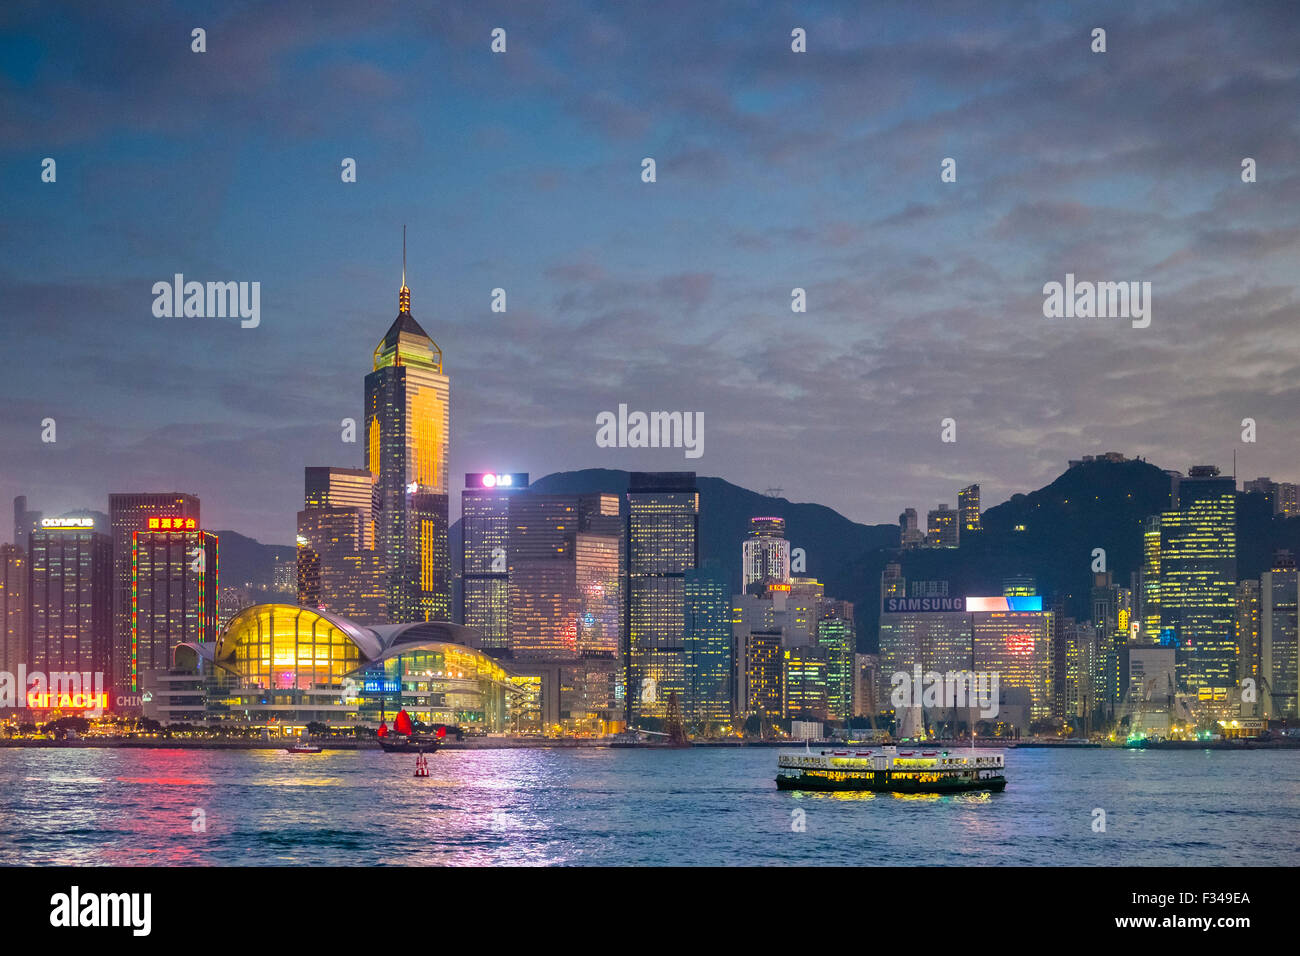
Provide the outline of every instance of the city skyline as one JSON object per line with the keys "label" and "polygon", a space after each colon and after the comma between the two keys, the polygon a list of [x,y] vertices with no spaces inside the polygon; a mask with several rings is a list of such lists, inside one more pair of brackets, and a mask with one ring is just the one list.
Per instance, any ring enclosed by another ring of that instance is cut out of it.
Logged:
{"label": "city skyline", "polygon": [[[287,12],[247,10],[208,18],[208,52],[191,54],[183,15],[89,12],[66,26],[23,9],[6,11],[3,174],[12,185],[0,287],[7,333],[23,355],[59,355],[59,362],[15,362],[2,382],[0,499],[26,493],[53,514],[132,488],[184,488],[205,500],[207,523],[272,543],[292,542],[303,466],[362,467],[363,448],[338,441],[342,418],[362,419],[354,358],[374,346],[398,280],[401,223],[409,223],[414,312],[455,368],[450,473],[689,468],[759,489],[783,486],[865,524],[888,524],[907,505],[925,510],[974,480],[993,503],[1051,479],[1070,456],[1119,448],[1177,468],[1238,456],[1238,474],[1295,480],[1296,211],[1300,177],[1293,101],[1295,10],[1172,4],[973,12],[945,3],[942,18],[911,10],[853,11],[776,5],[753,17],[743,38],[723,28],[736,9],[682,9],[679,16],[583,8],[556,17],[494,4],[419,18],[398,5],[360,11],[325,3],[311,31]],[[686,463],[678,450],[599,449],[595,416],[624,402],[634,408],[686,408],[706,416],[705,457]],[[1153,282],[1153,323],[1143,330],[1108,320],[1045,320],[1041,288],[1066,277]],[[262,323],[153,317],[150,285],[179,273],[200,280],[262,283]],[[493,58],[487,33],[500,22],[509,31],[509,52]],[[1087,38],[1098,23],[1109,31],[1110,50],[1094,55]],[[793,25],[808,31],[807,58],[789,52]],[[58,160],[57,182],[41,182],[40,157]],[[125,60],[130,50],[150,61],[148,82]],[[790,312],[793,288],[807,289],[808,313]],[[657,182],[640,181],[643,157],[657,158]],[[1245,417],[1258,422],[1258,443],[1239,440]],[[1241,181],[1242,158],[1259,162],[1257,182]],[[940,181],[943,158],[957,159],[957,182]],[[357,182],[339,181],[345,157],[357,159]],[[41,442],[43,419],[57,420],[57,442]],[[957,442],[939,440],[946,417],[957,421]],[[490,311],[495,288],[509,295],[505,314]]]}

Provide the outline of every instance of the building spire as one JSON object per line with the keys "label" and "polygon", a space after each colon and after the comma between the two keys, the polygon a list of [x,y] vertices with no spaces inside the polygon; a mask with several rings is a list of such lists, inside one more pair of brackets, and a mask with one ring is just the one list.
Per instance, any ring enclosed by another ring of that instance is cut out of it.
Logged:
{"label": "building spire", "polygon": [[403,228],[403,253],[402,282],[399,294],[399,309],[400,313],[410,313],[410,291],[406,283],[406,227],[404,223]]}

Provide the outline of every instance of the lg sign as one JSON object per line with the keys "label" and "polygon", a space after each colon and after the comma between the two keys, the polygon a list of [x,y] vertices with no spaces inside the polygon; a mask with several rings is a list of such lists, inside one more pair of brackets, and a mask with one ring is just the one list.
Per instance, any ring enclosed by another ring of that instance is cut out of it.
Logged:
{"label": "lg sign", "polygon": [[466,473],[466,487],[470,489],[490,489],[505,488],[509,489],[526,487],[528,483],[528,473]]}

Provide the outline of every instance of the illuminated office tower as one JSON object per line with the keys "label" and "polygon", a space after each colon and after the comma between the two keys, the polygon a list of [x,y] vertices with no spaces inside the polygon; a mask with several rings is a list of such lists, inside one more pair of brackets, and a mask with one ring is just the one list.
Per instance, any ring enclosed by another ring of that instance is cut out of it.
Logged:
{"label": "illuminated office tower", "polygon": [[727,577],[717,565],[686,570],[683,577],[684,599],[683,643],[686,662],[688,690],[683,708],[685,719],[697,725],[728,720],[732,712],[732,630]]}
{"label": "illuminated office tower", "polygon": [[781,716],[785,718],[819,720],[825,720],[828,716],[828,668],[825,649],[813,646],[785,647],[782,651],[783,674],[782,678],[783,698]]}
{"label": "illuminated office tower", "polygon": [[981,531],[980,488],[979,484],[972,484],[959,490],[958,497],[958,505],[960,534],[977,533]]}
{"label": "illuminated office tower", "polygon": [[936,548],[956,548],[959,544],[960,527],[958,519],[958,512],[945,503],[927,513],[927,521],[926,546]]}
{"label": "illuminated office tower", "polygon": [[[976,672],[997,672],[1004,703],[1002,718],[1018,725],[1022,731],[1027,731],[1031,722],[1049,717],[1052,709],[1052,642],[1051,610],[1044,611],[1041,597],[1022,593],[1025,589],[1025,579],[1008,579],[1001,598],[966,598],[966,604],[971,613],[973,668]],[[1015,708],[1022,709],[1023,719],[1008,719]],[[1104,669],[1090,657],[1089,665],[1096,672]]]}
{"label": "illuminated office tower", "polygon": [[1260,696],[1265,703],[1267,715],[1274,719],[1295,719],[1300,713],[1297,709],[1298,669],[1297,643],[1298,635],[1297,607],[1298,601],[1298,584],[1296,564],[1290,553],[1283,551],[1275,555],[1271,570],[1262,574],[1261,587],[1262,609],[1261,671],[1268,685]]}
{"label": "illuminated office tower", "polygon": [[1226,711],[1237,682],[1237,650],[1235,628],[1235,598],[1237,575],[1237,556],[1235,526],[1235,478],[1221,477],[1216,466],[1199,466],[1174,480],[1174,510],[1161,514],[1160,599],[1161,628],[1171,629],[1178,646],[1180,690],[1193,694],[1207,714]]}
{"label": "illuminated office tower", "polygon": [[793,577],[787,585],[772,585],[773,599],[785,613],[783,628],[785,647],[809,646],[816,643],[817,629],[824,597],[824,586],[818,579],[803,577]]}
{"label": "illuminated office tower", "polygon": [[1162,535],[1159,515],[1146,518],[1143,534],[1143,562],[1140,574],[1140,599],[1141,631],[1138,642],[1145,644],[1159,643],[1161,636],[1160,583],[1161,541]]}
{"label": "illuminated office tower", "polygon": [[822,603],[817,628],[817,643],[826,654],[827,680],[827,711],[830,718],[840,720],[853,716],[855,711],[853,697],[855,686],[856,631],[854,625],[853,604],[847,601],[829,600]]}
{"label": "illuminated office tower", "polygon": [[751,630],[744,634],[740,656],[744,663],[738,690],[743,706],[740,713],[758,718],[760,722],[781,718],[785,708],[785,664],[780,631]]}
{"label": "illuminated office tower", "polygon": [[[1240,681],[1252,679],[1257,690],[1261,687],[1262,661],[1262,601],[1261,582],[1254,580],[1240,580],[1236,590],[1235,633],[1237,645],[1240,650],[1238,674]],[[1259,691],[1260,700],[1265,696],[1265,692]]]}
{"label": "illuminated office tower", "polygon": [[45,672],[77,672],[102,673],[106,685],[113,654],[112,595],[113,543],[109,536],[93,532],[93,519],[44,519],[44,527],[29,534],[30,556],[27,588],[28,668]]}
{"label": "illuminated office tower", "polygon": [[150,518],[193,519],[196,527],[201,527],[200,502],[197,496],[172,491],[168,493],[118,493],[109,495],[110,528],[112,539],[112,620],[111,681],[117,694],[126,694],[130,685],[131,666],[132,552],[134,534],[148,530],[148,522]]}
{"label": "illuminated office tower", "polygon": [[528,487],[528,474],[472,473],[466,475],[461,504],[462,524],[460,623],[476,629],[482,635],[480,647],[491,654],[502,654],[508,649],[509,629],[508,558],[510,498]]}
{"label": "illuminated office tower", "polygon": [[375,549],[374,514],[375,476],[367,469],[310,466],[305,469],[304,509],[323,508],[354,508],[359,512],[361,533],[359,547],[366,550]]}
{"label": "illuminated office tower", "polygon": [[299,606],[330,610],[348,619],[379,624],[388,620],[388,590],[387,569],[383,554],[374,548],[375,535],[373,513],[375,478],[368,470],[331,467],[307,467],[304,474],[304,509],[297,514],[296,586]]}
{"label": "illuminated office tower", "polygon": [[387,621],[387,585],[386,566],[379,551],[358,546],[364,539],[365,518],[361,509],[344,507],[313,507],[299,512],[297,516],[297,603],[304,607],[329,610],[349,619],[365,622],[380,623]]}
{"label": "illuminated office tower", "polygon": [[508,499],[508,651],[513,659],[531,661],[565,661],[581,656],[617,658],[620,649],[622,591],[620,577],[621,523],[618,498],[613,495],[549,495],[526,493]]}
{"label": "illuminated office tower", "polygon": [[682,632],[685,572],[698,566],[699,495],[693,472],[635,473],[630,476],[626,546],[628,647],[627,652],[627,692],[629,723],[645,716],[665,717],[670,694],[676,692],[679,700],[686,698],[686,671]]}
{"label": "illuminated office tower", "polygon": [[26,626],[28,561],[24,550],[16,544],[0,544],[0,671],[16,673],[20,664],[27,664],[28,643]]}
{"label": "illuminated office tower", "polygon": [[399,314],[373,353],[373,371],[365,377],[366,466],[376,477],[375,544],[387,566],[387,614],[391,623],[451,619],[451,574],[448,539],[449,378],[444,374],[442,352],[416,321],[410,312],[410,291],[405,282],[405,251],[402,284],[399,294]]}
{"label": "illuminated office tower", "polygon": [[785,537],[785,520],[778,517],[753,517],[749,535],[742,543],[742,589],[746,591],[754,584],[787,583],[790,579],[790,543]]}
{"label": "illuminated office tower", "polygon": [[218,621],[219,563],[217,536],[199,529],[194,518],[148,517],[145,530],[133,534],[132,564],[131,655],[126,693],[139,694],[148,674],[171,667],[171,650],[181,642],[205,643],[215,641]]}
{"label": "illuminated office tower", "polygon": [[948,596],[947,581],[913,581],[910,596],[907,582],[897,564],[886,565],[881,580],[882,601],[878,635],[879,702],[882,709],[892,709],[891,695],[894,675],[901,673],[911,675],[915,666],[919,664],[924,672],[970,671],[972,664],[971,616],[966,613],[964,599]]}
{"label": "illuminated office tower", "polygon": [[1092,620],[1095,632],[1095,671],[1092,677],[1092,685],[1096,694],[1096,703],[1107,717],[1113,716],[1127,682],[1121,672],[1128,642],[1130,621],[1132,617],[1132,599],[1130,590],[1113,584],[1111,572],[1094,572],[1092,593]]}

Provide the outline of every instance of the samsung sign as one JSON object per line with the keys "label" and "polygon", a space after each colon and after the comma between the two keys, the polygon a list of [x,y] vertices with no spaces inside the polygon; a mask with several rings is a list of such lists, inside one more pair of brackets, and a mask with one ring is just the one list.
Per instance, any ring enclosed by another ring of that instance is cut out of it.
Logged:
{"label": "samsung sign", "polygon": [[1038,595],[1027,596],[965,597],[929,597],[889,598],[885,600],[884,613],[945,612],[1042,612],[1042,597]]}
{"label": "samsung sign", "polygon": [[927,611],[937,611],[962,612],[966,610],[964,597],[914,597],[910,598],[890,598],[885,601],[885,613],[903,613]]}

